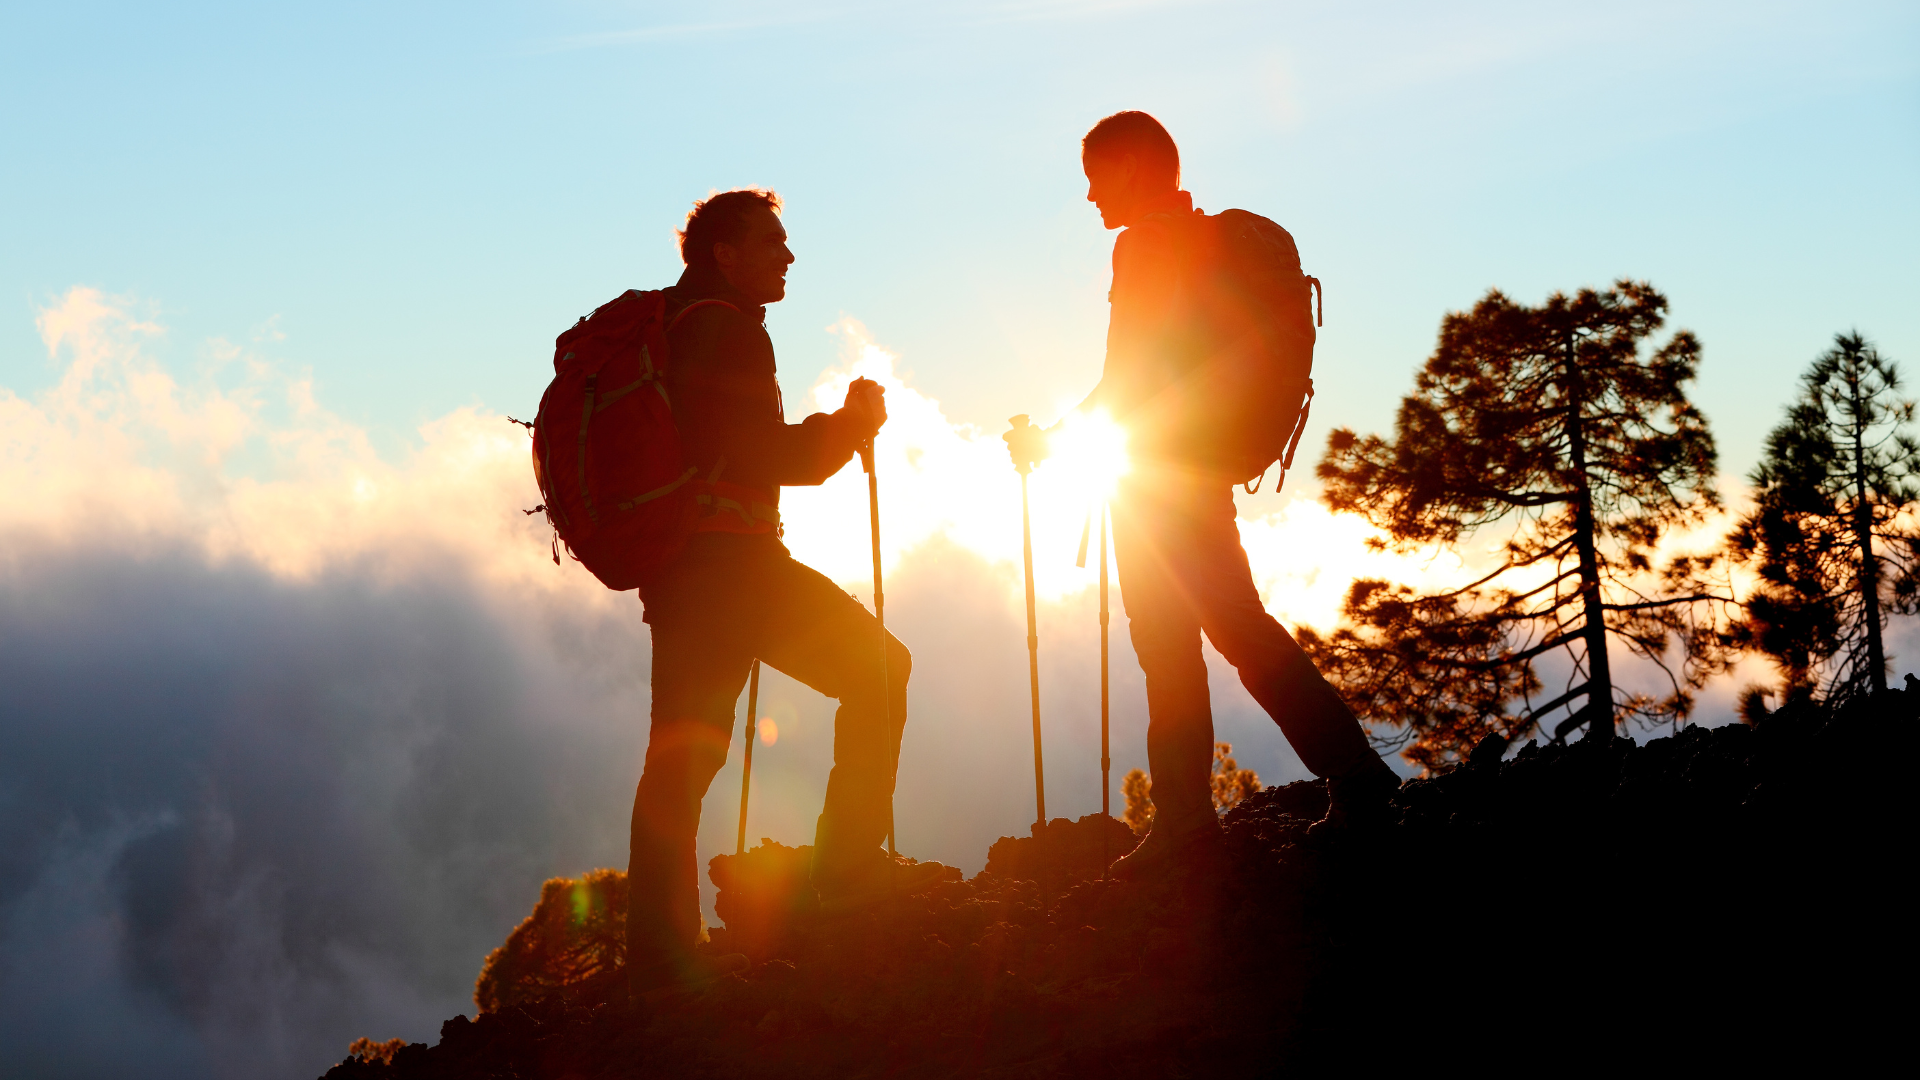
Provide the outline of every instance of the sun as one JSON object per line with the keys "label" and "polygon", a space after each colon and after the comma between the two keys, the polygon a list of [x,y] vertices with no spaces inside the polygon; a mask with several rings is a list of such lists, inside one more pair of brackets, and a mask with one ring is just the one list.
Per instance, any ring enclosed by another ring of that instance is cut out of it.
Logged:
{"label": "sun", "polygon": [[1118,481],[1129,469],[1126,431],[1100,409],[1084,413],[1071,413],[1051,440],[1051,455],[1046,465],[1054,484],[1084,494],[1095,502],[1111,498]]}

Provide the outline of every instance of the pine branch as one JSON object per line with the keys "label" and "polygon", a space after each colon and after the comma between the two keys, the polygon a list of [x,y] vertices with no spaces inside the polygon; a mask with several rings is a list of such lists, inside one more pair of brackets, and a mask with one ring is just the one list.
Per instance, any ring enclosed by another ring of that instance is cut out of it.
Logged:
{"label": "pine branch", "polygon": [[1674,605],[1707,601],[1718,601],[1738,606],[1738,601],[1731,598],[1710,594],[1697,594],[1688,596],[1674,597],[1640,603],[1620,605],[1614,604],[1603,604],[1603,610],[1621,612],[1670,607]]}
{"label": "pine branch", "polygon": [[1527,727],[1538,723],[1541,716],[1565,705],[1574,698],[1588,694],[1590,690],[1590,683],[1582,683],[1539,707],[1529,710],[1525,717]]}
{"label": "pine branch", "polygon": [[1530,648],[1521,653],[1502,659],[1501,663],[1523,662],[1550,651],[1577,642],[1585,632],[1583,627],[1561,635],[1539,645]]}

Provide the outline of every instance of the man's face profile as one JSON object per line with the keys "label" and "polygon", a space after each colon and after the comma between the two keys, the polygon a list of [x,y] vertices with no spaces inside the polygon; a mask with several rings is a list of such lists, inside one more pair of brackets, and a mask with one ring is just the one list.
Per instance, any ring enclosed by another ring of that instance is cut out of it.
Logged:
{"label": "man's face profile", "polygon": [[738,241],[715,243],[714,249],[715,260],[730,284],[754,303],[768,304],[784,299],[786,288],[786,270],[796,259],[787,245],[787,234],[778,215],[768,208],[760,207],[750,212]]}
{"label": "man's face profile", "polygon": [[1129,224],[1137,199],[1133,182],[1138,168],[1136,155],[1130,154],[1083,154],[1083,168],[1088,179],[1087,200],[1098,206],[1105,229],[1117,229]]}

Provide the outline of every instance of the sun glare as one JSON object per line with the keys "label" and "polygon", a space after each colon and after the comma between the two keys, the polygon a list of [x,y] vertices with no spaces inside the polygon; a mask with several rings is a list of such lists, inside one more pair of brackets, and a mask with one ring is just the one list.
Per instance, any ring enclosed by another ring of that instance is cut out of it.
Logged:
{"label": "sun glare", "polygon": [[[877,344],[859,323],[845,318],[833,328],[843,338],[844,364],[821,375],[804,410],[827,411],[837,408],[854,376],[872,377],[886,387],[889,421],[877,444],[884,566],[891,574],[901,558],[934,540],[999,567],[1017,604],[1022,562],[1022,485],[1002,438],[1004,423],[977,426],[952,421],[939,405],[899,375],[899,358]],[[1428,574],[1429,556],[1384,555],[1366,550],[1367,527],[1360,519],[1331,514],[1312,500],[1296,500],[1280,511],[1241,521],[1240,527],[1261,592],[1276,614],[1324,628],[1334,622],[1350,580],[1362,575],[1412,582]],[[1097,559],[1090,548],[1086,566],[1076,566],[1083,533],[1097,535],[1098,509],[1115,497],[1118,481],[1129,473],[1128,432],[1103,411],[1070,416],[1053,438],[1049,458],[1029,475],[1028,491],[1036,596],[1050,602],[1077,594],[1097,583]],[[797,557],[869,602],[872,576],[867,483],[857,463],[850,465],[823,486],[790,488],[783,493],[781,511],[787,526],[785,541]],[[1044,409],[1037,414],[1043,426],[1052,419]]]}
{"label": "sun glare", "polygon": [[1118,479],[1128,471],[1129,464],[1126,449],[1126,431],[1102,411],[1084,414],[1071,414],[1052,440],[1052,456],[1046,467],[1056,474],[1055,480],[1072,490],[1084,492],[1090,501],[1097,502],[1111,497]]}

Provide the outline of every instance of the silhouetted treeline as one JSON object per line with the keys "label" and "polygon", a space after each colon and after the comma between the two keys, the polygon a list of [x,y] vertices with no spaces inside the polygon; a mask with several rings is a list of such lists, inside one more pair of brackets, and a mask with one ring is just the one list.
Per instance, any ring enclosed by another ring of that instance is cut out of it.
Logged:
{"label": "silhouetted treeline", "polygon": [[[1331,508],[1359,514],[1386,533],[1375,545],[1396,550],[1491,548],[1494,565],[1467,564],[1458,583],[1426,592],[1372,578],[1354,582],[1332,634],[1301,631],[1302,645],[1374,729],[1377,742],[1430,769],[1458,763],[1490,734],[1511,742],[1537,732],[1561,739],[1583,726],[1608,738],[1626,721],[1678,723],[1690,715],[1700,686],[1751,650],[1769,656],[1782,674],[1775,696],[1843,698],[1884,686],[1887,658],[1881,634],[1888,613],[1916,610],[1914,480],[1920,452],[1906,433],[1915,406],[1899,396],[1898,369],[1855,332],[1816,359],[1755,475],[1756,504],[1727,537],[1690,552],[1684,545],[1721,510],[1715,444],[1706,419],[1687,396],[1703,359],[1700,340],[1683,329],[1658,342],[1669,301],[1648,283],[1621,280],[1608,289],[1553,295],[1534,308],[1492,290],[1470,311],[1444,317],[1437,346],[1400,405],[1390,438],[1335,429],[1318,469]],[[1621,646],[1665,674],[1665,691],[1650,695],[1619,687],[1610,659]],[[1760,578],[1750,595],[1735,594],[1739,568]],[[1541,665],[1556,658],[1554,684],[1545,684]]]}

